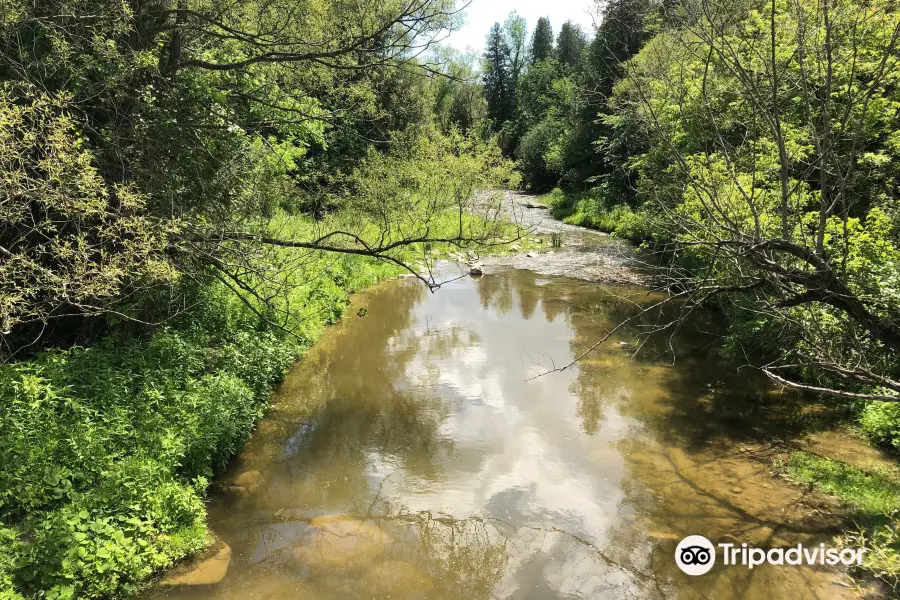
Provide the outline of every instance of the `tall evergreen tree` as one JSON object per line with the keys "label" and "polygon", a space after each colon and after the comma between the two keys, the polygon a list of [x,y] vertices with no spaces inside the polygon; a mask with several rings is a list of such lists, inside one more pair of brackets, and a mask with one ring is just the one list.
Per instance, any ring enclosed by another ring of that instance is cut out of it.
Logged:
{"label": "tall evergreen tree", "polygon": [[631,136],[623,129],[614,130],[606,125],[602,117],[612,112],[607,103],[616,82],[622,75],[622,64],[639,52],[642,46],[652,37],[659,19],[659,5],[652,0],[611,0],[605,5],[602,21],[585,55],[585,62],[582,66],[580,86],[584,93],[580,107],[579,126],[573,137],[573,148],[584,150],[572,152],[571,166],[577,173],[576,180],[592,178],[602,184],[606,194],[619,200],[633,199],[635,186],[634,175],[625,165],[629,165],[631,156],[643,152],[640,136]]}
{"label": "tall evergreen tree", "polygon": [[483,74],[484,92],[487,103],[487,113],[492,122],[492,127],[495,131],[499,131],[505,121],[511,118],[513,109],[510,50],[501,27],[499,23],[494,23],[487,37],[485,51],[483,57]]}
{"label": "tall evergreen tree", "polygon": [[557,58],[560,64],[573,70],[577,70],[579,68],[582,52],[587,45],[587,40],[585,35],[579,26],[570,21],[566,21],[563,25],[561,29],[557,40],[556,53]]}
{"label": "tall evergreen tree", "polygon": [[553,55],[553,33],[551,24],[548,17],[542,17],[538,19],[536,27],[532,37],[531,50],[530,54],[531,64],[535,64],[543,60],[550,59]]}
{"label": "tall evergreen tree", "polygon": [[513,109],[515,105],[515,92],[517,88],[519,79],[526,63],[528,49],[526,44],[527,34],[527,25],[525,19],[512,10],[503,26],[503,29],[510,52],[510,75],[513,97],[512,99]]}
{"label": "tall evergreen tree", "polygon": [[590,46],[584,71],[585,78],[594,90],[604,98],[608,97],[616,80],[621,76],[621,65],[637,53],[654,32],[653,24],[657,9],[651,0],[610,0],[605,6],[602,21]]}

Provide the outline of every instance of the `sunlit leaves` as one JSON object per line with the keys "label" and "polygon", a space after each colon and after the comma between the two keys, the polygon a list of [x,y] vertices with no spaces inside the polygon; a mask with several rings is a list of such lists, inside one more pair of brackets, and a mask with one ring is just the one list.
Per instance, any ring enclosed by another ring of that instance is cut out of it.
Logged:
{"label": "sunlit leaves", "polygon": [[164,253],[169,234],[178,228],[174,222],[163,224],[147,215],[145,198],[128,185],[106,183],[96,167],[96,158],[87,148],[74,120],[61,99],[36,94],[28,105],[9,87],[0,91],[0,220],[3,228],[3,260],[0,265],[0,328],[7,332],[19,321],[47,320],[58,311],[81,309],[91,311],[97,302],[122,294],[123,286],[137,278],[172,279],[175,275]]}

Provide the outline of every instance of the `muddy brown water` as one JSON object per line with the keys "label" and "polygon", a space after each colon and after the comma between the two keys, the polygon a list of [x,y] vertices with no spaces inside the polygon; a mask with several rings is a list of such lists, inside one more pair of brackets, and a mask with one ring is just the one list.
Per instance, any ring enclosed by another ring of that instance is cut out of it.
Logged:
{"label": "muddy brown water", "polygon": [[715,567],[706,575],[691,578],[677,569],[672,555],[677,542],[688,533],[763,546],[831,542],[838,522],[800,490],[771,477],[771,454],[799,414],[796,401],[747,373],[736,373],[716,351],[715,322],[702,316],[670,341],[678,352],[674,365],[667,337],[647,345],[636,357],[627,343],[656,317],[650,314],[569,369],[533,378],[551,367],[564,365],[640,304],[657,300],[639,287],[601,287],[584,281],[495,266],[482,277],[455,280],[433,294],[408,278],[390,281],[356,297],[346,319],[328,331],[286,378],[267,416],[220,483],[241,485],[218,494],[208,509],[211,527],[234,551],[226,578],[216,585],[157,590],[152,596],[180,599],[474,599],[703,598],[800,599],[854,597],[844,574],[804,567]]}

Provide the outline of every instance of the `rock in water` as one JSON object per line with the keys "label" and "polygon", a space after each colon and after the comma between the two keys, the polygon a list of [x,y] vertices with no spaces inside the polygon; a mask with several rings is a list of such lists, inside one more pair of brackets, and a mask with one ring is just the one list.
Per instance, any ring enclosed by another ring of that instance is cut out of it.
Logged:
{"label": "rock in water", "polygon": [[263,483],[263,479],[262,475],[259,471],[254,470],[250,471],[246,471],[233,480],[233,486],[243,488],[252,493]]}
{"label": "rock in water", "polygon": [[479,276],[483,275],[483,271],[482,266],[483,265],[477,264],[470,266],[469,274],[472,276]]}
{"label": "rock in water", "polygon": [[293,549],[293,556],[296,563],[314,570],[324,571],[336,569],[356,569],[364,567],[378,559],[391,542],[391,537],[375,524],[348,516],[319,516],[309,522],[311,530],[302,543]]}
{"label": "rock in water", "polygon": [[680,541],[684,536],[675,533],[663,531],[649,531],[648,536],[651,540],[658,541]]}
{"label": "rock in water", "polygon": [[223,490],[228,496],[231,500],[241,500],[246,498],[250,495],[250,491],[246,488],[241,486],[226,486]]}
{"label": "rock in water", "polygon": [[226,544],[222,543],[217,552],[208,558],[200,560],[180,568],[161,581],[161,585],[168,586],[192,586],[211,585],[219,583],[226,575],[229,567],[232,554],[231,548]]}

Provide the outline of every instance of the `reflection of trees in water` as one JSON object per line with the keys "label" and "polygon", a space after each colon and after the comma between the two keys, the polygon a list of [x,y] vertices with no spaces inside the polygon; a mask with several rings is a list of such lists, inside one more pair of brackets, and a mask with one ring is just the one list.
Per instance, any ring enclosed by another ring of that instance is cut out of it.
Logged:
{"label": "reflection of trees in water", "polygon": [[537,282],[539,277],[534,272],[526,271],[526,276],[520,278],[516,289],[521,316],[526,320],[531,318],[534,314],[541,297],[540,286]]}
{"label": "reflection of trees in water", "polygon": [[495,526],[479,518],[457,519],[445,514],[436,515],[430,512],[421,512],[409,516],[417,539],[406,551],[413,550],[415,563],[441,587],[447,598],[488,598],[504,572],[508,561],[506,548],[507,540]]}
{"label": "reflection of trees in water", "polygon": [[509,559],[506,548],[509,541],[498,527],[477,517],[458,519],[446,514],[427,511],[412,513],[401,510],[393,514],[297,518],[283,514],[289,524],[304,527],[304,533],[294,545],[277,549],[262,560],[256,573],[268,578],[277,577],[290,579],[293,587],[315,591],[314,598],[476,599],[489,598],[503,575]]}
{"label": "reflection of trees in water", "polygon": [[[324,338],[287,378],[270,412],[240,458],[240,469],[262,471],[265,487],[236,507],[221,499],[222,511],[213,511],[213,518],[220,517],[239,529],[244,509],[331,505],[364,506],[372,494],[367,476],[373,451],[410,474],[430,479],[440,475],[434,458],[449,451],[450,441],[440,435],[439,428],[447,413],[445,401],[437,397],[424,402],[408,390],[397,389],[411,360],[421,352],[423,338],[412,333],[412,310],[426,291],[417,285],[393,285],[377,289],[364,296],[369,310],[366,317],[348,317],[352,325],[340,325],[325,334]],[[227,528],[227,523],[218,523],[216,528]]]}
{"label": "reflection of trees in water", "polygon": [[[608,333],[617,324],[639,313],[639,307],[656,303],[660,299],[637,287],[608,287],[560,277],[539,277],[531,271],[506,271],[486,276],[478,280],[477,288],[482,307],[504,314],[511,313],[516,303],[523,319],[531,319],[539,304],[548,322],[563,316],[575,334],[570,341],[571,356],[579,355]],[[698,315],[677,331],[648,336],[650,332],[671,321],[680,308],[671,303],[659,311],[643,313],[617,332],[614,337],[584,358],[578,365],[579,374],[569,391],[578,398],[577,410],[584,431],[590,435],[597,433],[607,406],[630,398],[631,377],[637,376],[640,367],[672,360],[673,353],[688,358],[716,338],[704,331],[717,329],[708,323],[708,315]],[[628,347],[621,347],[618,342],[628,342]],[[561,365],[546,364],[548,369]],[[632,358],[632,352],[639,348],[639,352]]]}
{"label": "reflection of trees in water", "polygon": [[[601,549],[583,537],[558,528],[511,524],[499,519],[477,517],[459,518],[436,511],[407,512],[402,508],[390,514],[345,515],[305,518],[282,512],[287,524],[302,527],[303,533],[293,545],[277,548],[262,560],[254,576],[291,581],[292,591],[301,588],[314,591],[313,598],[416,598],[470,600],[493,597],[545,597],[587,597],[650,598],[647,590],[655,585],[653,575],[644,571],[625,552],[617,554]],[[271,598],[295,597],[294,593],[287,595],[275,594]],[[531,587],[519,587],[529,579]],[[235,585],[248,586],[250,580]]]}
{"label": "reflection of trees in water", "polygon": [[515,279],[509,276],[508,272],[492,274],[477,279],[477,290],[482,308],[495,311],[502,315],[509,314],[512,310],[517,287]]}
{"label": "reflection of trees in water", "polygon": [[[578,399],[578,412],[585,433],[592,435],[598,432],[605,411],[611,406],[624,413],[643,420],[648,403],[666,394],[657,375],[661,369],[678,369],[678,363],[673,363],[675,357],[695,367],[697,354],[710,358],[710,345],[717,337],[709,331],[715,331],[716,325],[709,322],[709,315],[698,314],[681,329],[659,332],[660,327],[671,321],[678,307],[669,305],[657,311],[641,313],[608,340],[585,356],[577,363],[578,375],[570,390]],[[639,313],[639,307],[655,303],[657,299],[633,290],[605,290],[600,301],[595,298],[585,303],[573,305],[568,317],[575,334],[570,345],[573,356],[580,356],[618,324]]]}

